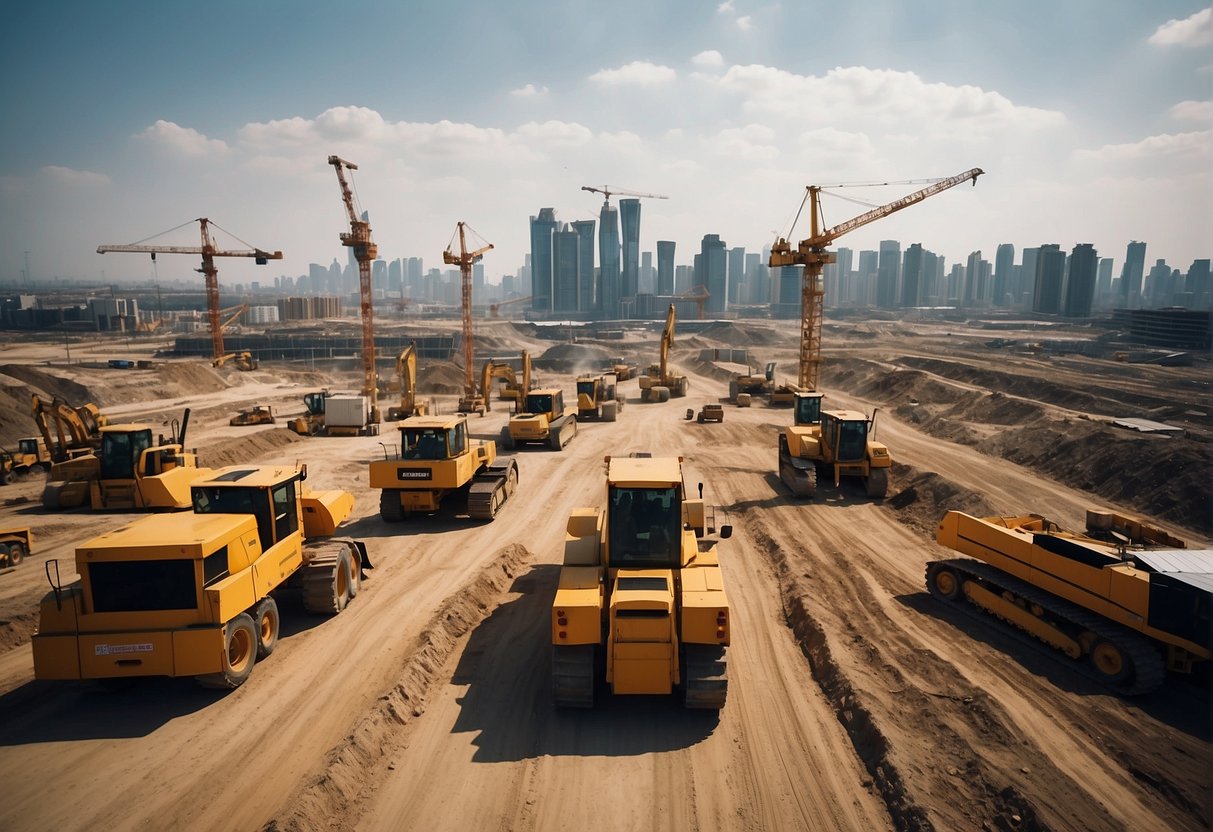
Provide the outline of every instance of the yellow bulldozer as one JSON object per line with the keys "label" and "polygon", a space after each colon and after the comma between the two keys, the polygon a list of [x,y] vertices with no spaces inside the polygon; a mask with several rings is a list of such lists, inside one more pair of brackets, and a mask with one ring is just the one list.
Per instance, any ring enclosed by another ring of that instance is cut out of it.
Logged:
{"label": "yellow bulldozer", "polygon": [[562,450],[577,433],[577,408],[573,406],[565,407],[562,390],[555,388],[541,388],[527,392],[522,411],[511,417],[501,432],[501,441],[505,449],[513,450],[520,445],[533,444],[545,444],[554,450]]}
{"label": "yellow bulldozer", "polygon": [[671,304],[668,309],[666,321],[660,341],[659,354],[659,362],[648,367],[645,374],[637,378],[641,394],[641,400],[645,402],[666,402],[672,397],[683,397],[687,395],[689,384],[687,377],[673,375],[668,363],[669,353],[673,343],[676,318],[675,306]]}
{"label": "yellow bulldozer", "polygon": [[624,396],[617,392],[617,378],[613,372],[596,376],[586,375],[578,376],[576,380],[577,400],[577,415],[579,420],[596,420],[608,422],[617,421],[618,413],[624,408]]}
{"label": "yellow bulldozer", "polygon": [[780,478],[795,496],[811,498],[815,494],[819,476],[831,477],[836,488],[843,477],[857,477],[863,481],[866,495],[881,500],[887,493],[892,459],[887,447],[874,439],[875,414],[870,418],[861,412],[844,410],[830,411],[822,409],[823,393],[799,391],[795,393],[793,406],[794,424],[785,428],[778,434],[778,462]]}
{"label": "yellow bulldozer", "polygon": [[0,449],[0,484],[9,484],[15,480],[33,474],[40,474],[49,469],[51,462],[50,454],[43,440],[36,437],[19,438],[16,450]]}
{"label": "yellow bulldozer", "polygon": [[384,447],[384,458],[370,462],[369,486],[380,490],[380,517],[389,522],[398,522],[411,515],[436,513],[448,498],[463,499],[462,509],[471,519],[492,520],[513,493],[518,481],[518,466],[512,457],[498,456],[495,441],[472,439],[469,434],[466,416],[459,414],[441,416],[417,416],[399,422],[400,448]]}
{"label": "yellow bulldozer", "polygon": [[935,599],[962,604],[1010,623],[1070,658],[1073,668],[1121,694],[1146,694],[1163,685],[1167,670],[1189,673],[1213,656],[1213,588],[1208,577],[1213,573],[1213,550],[1188,550],[1184,541],[1136,518],[1109,511],[1089,510],[1085,532],[1068,532],[1039,514],[977,518],[958,511],[947,511],[937,527],[937,542],[969,557],[927,563],[926,586]]}
{"label": "yellow bulldozer", "polygon": [[[685,495],[681,458],[607,457],[606,508],[576,508],[570,514],[566,528],[563,564],[551,612],[553,704],[565,707],[592,707],[598,679],[604,679],[614,694],[669,694],[677,690],[686,708],[721,709],[727,696],[726,649],[730,641],[730,612],[719,561],[714,515],[702,500],[702,483],[696,500]],[[731,537],[731,525],[720,526],[720,539]]]}
{"label": "yellow bulldozer", "polygon": [[229,419],[229,426],[251,426],[265,424],[275,424],[276,420],[271,406],[265,405],[257,405],[249,409],[241,411]]}
{"label": "yellow bulldozer", "polygon": [[318,614],[338,614],[358,592],[365,570],[371,567],[363,542],[332,537],[353,509],[353,496],[344,491],[310,491],[304,484],[306,467],[231,466],[192,486],[192,513],[185,515],[152,515],[89,540],[76,548],[74,568],[80,579],[64,587],[58,577],[58,562],[47,564],[52,590],[41,600],[38,630],[32,639],[36,679],[66,680],[148,676],[195,677],[207,687],[236,688],[247,680],[256,661],[268,657],[277,645],[280,623],[276,594],[293,589],[300,593],[305,610]]}

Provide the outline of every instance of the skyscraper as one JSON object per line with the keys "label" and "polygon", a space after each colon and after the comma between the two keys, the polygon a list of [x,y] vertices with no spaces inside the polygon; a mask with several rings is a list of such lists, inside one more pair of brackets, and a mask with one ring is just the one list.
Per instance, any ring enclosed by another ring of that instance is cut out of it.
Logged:
{"label": "skyscraper", "polygon": [[580,220],[572,223],[572,227],[578,235],[578,273],[579,277],[578,298],[578,311],[586,312],[598,309],[598,295],[595,284],[594,234],[596,226],[596,220]]}
{"label": "skyscraper", "polygon": [[1112,258],[1101,258],[1098,265],[1096,282],[1095,299],[1095,307],[1105,309],[1109,307],[1112,293],[1112,280],[1113,262]]}
{"label": "skyscraper", "polygon": [[1063,314],[1068,317],[1090,317],[1094,298],[1098,265],[1098,256],[1092,244],[1077,244],[1073,249],[1068,260]]}
{"label": "skyscraper", "polygon": [[657,280],[656,295],[674,295],[675,259],[675,241],[657,241]]}
{"label": "skyscraper", "polygon": [[1023,248],[1020,276],[1018,283],[1019,293],[1013,306],[1021,310],[1034,308],[1035,288],[1035,279],[1038,259],[1040,248]]}
{"label": "skyscraper", "polygon": [[901,250],[899,241],[893,240],[880,241],[875,302],[879,308],[893,308],[896,304],[897,291]]}
{"label": "skyscraper", "polygon": [[551,309],[554,313],[576,312],[579,307],[579,248],[580,236],[566,223],[552,233],[552,268],[553,272]]}
{"label": "skyscraper", "polygon": [[982,278],[984,261],[980,250],[971,252],[966,262],[964,284],[961,296],[962,300],[961,306],[965,308],[983,305],[984,299],[984,288]]}
{"label": "skyscraper", "polygon": [[696,283],[705,286],[710,295],[705,306],[705,313],[720,314],[728,309],[726,249],[726,243],[715,234],[707,234],[702,238],[699,268]]}
{"label": "skyscraper", "polygon": [[740,293],[745,285],[745,247],[735,247],[727,251],[727,265],[728,299],[729,304],[736,304],[743,301],[743,297]]}
{"label": "skyscraper", "polygon": [[552,310],[553,277],[552,247],[552,236],[557,226],[554,208],[542,208],[536,217],[532,217],[530,223],[531,260],[532,264],[531,281],[532,309],[538,312],[548,312]]}
{"label": "skyscraper", "polygon": [[620,317],[620,258],[619,221],[618,212],[605,200],[600,213],[599,226],[600,299],[599,307],[607,319]]}
{"label": "skyscraper", "polygon": [[1141,296],[1146,248],[1146,242],[1131,241],[1127,246],[1126,258],[1122,271],[1120,284],[1121,306],[1125,308],[1141,308]]}
{"label": "skyscraper", "polygon": [[924,250],[920,243],[913,243],[906,250],[903,259],[900,302],[899,306],[903,308],[910,308],[922,305]]}
{"label": "skyscraper", "polygon": [[640,200],[633,198],[619,199],[619,212],[622,228],[622,262],[620,298],[634,298],[638,293],[640,218]]}
{"label": "skyscraper", "polygon": [[1012,305],[1011,301],[1014,290],[1013,270],[1015,253],[1014,244],[1004,243],[997,246],[994,268],[992,299],[993,305],[997,307],[1006,307]]}
{"label": "skyscraper", "polygon": [[1039,248],[1036,260],[1035,288],[1032,311],[1044,314],[1060,314],[1062,310],[1062,294],[1065,274],[1066,256],[1058,244],[1046,244]]}

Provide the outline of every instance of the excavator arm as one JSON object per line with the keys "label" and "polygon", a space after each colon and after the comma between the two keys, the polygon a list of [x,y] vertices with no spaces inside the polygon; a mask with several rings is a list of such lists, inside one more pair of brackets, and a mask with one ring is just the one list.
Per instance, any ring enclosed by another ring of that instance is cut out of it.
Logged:
{"label": "excavator arm", "polygon": [[661,339],[660,347],[659,376],[663,384],[669,379],[668,367],[668,355],[673,342],[676,317],[675,305],[671,304],[668,309],[666,322]]}
{"label": "excavator arm", "polygon": [[400,407],[403,412],[410,415],[414,412],[416,401],[416,347],[415,342],[411,342],[397,357],[396,369],[400,388]]}

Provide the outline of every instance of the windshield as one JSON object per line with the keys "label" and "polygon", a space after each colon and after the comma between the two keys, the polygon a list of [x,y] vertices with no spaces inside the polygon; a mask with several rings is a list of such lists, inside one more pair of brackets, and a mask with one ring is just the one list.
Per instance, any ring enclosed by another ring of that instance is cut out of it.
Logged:
{"label": "windshield", "polygon": [[141,452],[152,445],[151,429],[146,429],[127,433],[117,432],[108,432],[104,434],[102,443],[101,470],[101,479],[132,479],[135,475],[135,466]]}
{"label": "windshield", "polygon": [[837,456],[839,461],[846,462],[861,460],[866,456],[866,445],[867,421],[841,421],[837,423],[839,427]]}
{"label": "windshield", "polygon": [[526,400],[526,411],[531,414],[541,414],[550,413],[552,409],[552,396],[549,394],[529,394]]}
{"label": "windshield", "polygon": [[681,505],[676,488],[616,488],[610,490],[608,511],[609,515],[608,525],[610,552],[610,565],[614,567],[677,567],[680,561],[681,519]]}
{"label": "windshield", "polygon": [[821,420],[821,396],[796,396],[794,400],[795,411],[794,418],[796,425],[812,425],[819,424]]}
{"label": "windshield", "polygon": [[271,506],[265,489],[224,486],[196,486],[191,489],[193,509],[196,514],[221,514],[254,515],[257,521],[259,535],[263,546],[267,548],[273,543]]}
{"label": "windshield", "polygon": [[21,453],[26,454],[37,455],[38,451],[37,443],[37,439],[21,439],[18,446]]}
{"label": "windshield", "polygon": [[447,458],[447,431],[440,428],[407,428],[402,430],[402,438],[401,459],[439,460]]}
{"label": "windshield", "polygon": [[594,382],[591,380],[587,381],[577,381],[577,393],[580,395],[586,395],[593,399],[594,393]]}

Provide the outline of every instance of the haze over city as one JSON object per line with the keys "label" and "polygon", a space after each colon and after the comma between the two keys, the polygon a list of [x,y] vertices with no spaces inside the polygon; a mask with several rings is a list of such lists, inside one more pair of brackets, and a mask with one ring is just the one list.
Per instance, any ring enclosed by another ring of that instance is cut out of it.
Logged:
{"label": "haze over city", "polygon": [[[250,263],[224,265],[223,283],[305,274],[309,265],[347,259],[337,236],[346,224],[328,154],[353,160],[359,206],[368,211],[382,258],[421,257],[435,266],[460,219],[496,246],[484,261],[489,283],[516,272],[529,252],[529,217],[550,206],[562,222],[596,218],[603,198],[580,187],[602,186],[670,196],[642,201],[641,250],[652,251],[657,240],[676,240],[678,264],[688,264],[705,233],[755,252],[789,229],[806,184],[925,179],[981,167],[987,172],[976,188],[964,187],[846,237],[850,249],[875,249],[883,238],[920,243],[954,262],[997,246],[1089,243],[1119,266],[1129,240],[1147,241],[1149,254],[1181,269],[1209,254],[1207,218],[1213,214],[1213,102],[1209,98],[1213,11],[1199,2],[937,3],[913,9],[894,3],[580,3],[350,4],[234,3],[223,0],[199,9],[169,4],[152,8],[81,3],[24,4],[11,9],[2,35],[7,130],[0,139],[0,283],[146,278],[151,268],[138,258],[96,255],[99,243],[134,242],[204,215],[230,233],[220,244],[284,250],[284,260],[256,270]],[[162,258],[161,280],[196,279],[191,258]],[[916,188],[905,186],[846,193],[880,205]],[[836,200],[824,203],[827,225],[848,219],[864,207]],[[196,223],[155,241],[196,246]]]}

